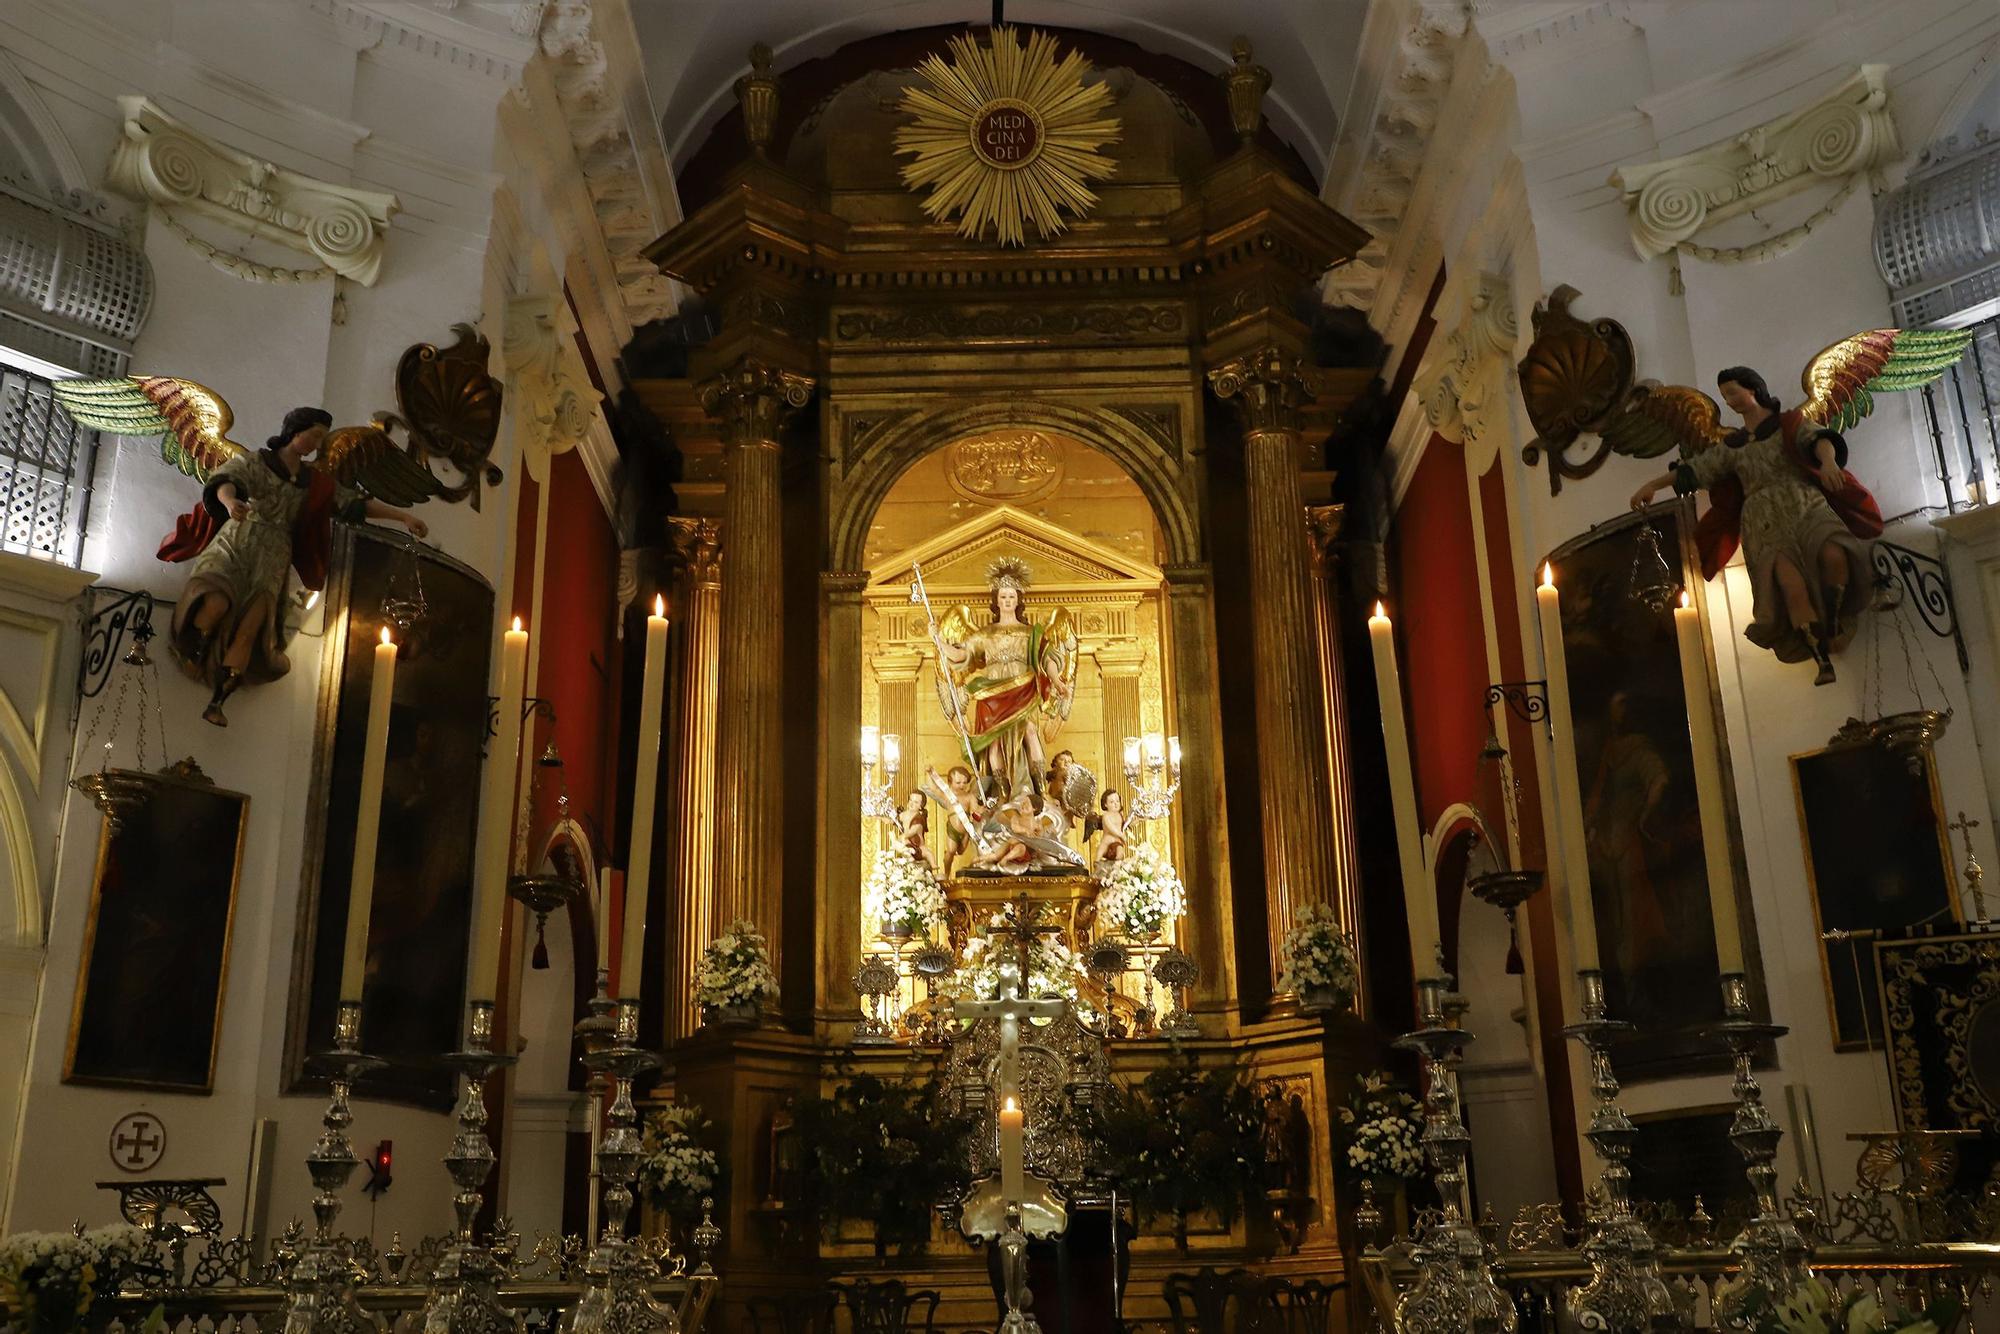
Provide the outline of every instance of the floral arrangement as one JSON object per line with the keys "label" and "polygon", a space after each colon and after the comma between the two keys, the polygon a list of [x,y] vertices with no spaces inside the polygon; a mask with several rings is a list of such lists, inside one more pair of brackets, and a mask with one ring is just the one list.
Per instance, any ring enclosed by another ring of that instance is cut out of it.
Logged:
{"label": "floral arrangement", "polygon": [[1416,1177],[1424,1168],[1421,1140],[1423,1127],[1417,1099],[1395,1085],[1385,1072],[1376,1071],[1360,1077],[1356,1091],[1339,1111],[1344,1149],[1341,1161],[1354,1176],[1391,1184]]}
{"label": "floral arrangement", "polygon": [[[1919,1316],[1885,1307],[1874,1292],[1860,1289],[1842,1298],[1834,1288],[1817,1277],[1810,1278],[1780,1302],[1765,1298],[1763,1308],[1755,1314],[1757,1334],[1945,1334],[1957,1325],[1961,1311],[1955,1299],[1943,1298]],[[1718,1291],[1719,1298],[1736,1282],[1727,1280]]]}
{"label": "floral arrangement", "polygon": [[943,1083],[934,1070],[925,1079],[907,1082],[860,1073],[836,1087],[831,1096],[808,1095],[793,1103],[794,1126],[805,1154],[803,1184],[812,1208],[827,1229],[844,1219],[872,1223],[878,1258],[893,1244],[902,1255],[920,1252],[929,1241],[932,1211],[939,1201],[958,1198],[967,1187],[971,1119],[951,1112]]}
{"label": "floral arrangement", "polygon": [[[1016,948],[1011,938],[996,939],[994,932],[1007,924],[1006,914],[996,913],[989,921],[974,930],[963,949],[959,968],[948,986],[951,996],[962,999],[998,999],[1001,993],[1003,965],[1017,962]],[[1024,993],[1031,998],[1061,997],[1075,1005],[1082,1005],[1081,985],[1088,975],[1082,959],[1061,940],[1044,934],[1030,937]]]}
{"label": "floral arrangement", "polygon": [[1331,906],[1323,904],[1307,904],[1297,910],[1281,944],[1281,972],[1288,985],[1299,991],[1316,989],[1333,991],[1337,1008],[1345,1008],[1352,1002],[1358,979],[1354,950]]}
{"label": "floral arrangement", "polygon": [[1169,920],[1185,915],[1186,897],[1184,886],[1170,862],[1149,844],[1138,844],[1110,863],[1099,879],[1103,887],[1097,901],[1097,919],[1131,935],[1146,937],[1156,935]]}
{"label": "floral arrangement", "polygon": [[699,1216],[703,1198],[714,1194],[719,1174],[717,1154],[703,1142],[712,1136],[712,1128],[698,1105],[676,1103],[649,1116],[643,1134],[643,1152],[638,1175],[647,1200],[673,1218],[685,1221]]}
{"label": "floral arrangement", "polygon": [[901,843],[877,853],[863,889],[864,910],[876,919],[884,934],[912,934],[929,931],[943,923],[946,909],[945,894],[929,867]]}
{"label": "floral arrangement", "polygon": [[695,1002],[705,1012],[732,1007],[757,1006],[778,996],[778,985],[771,966],[767,941],[749,921],[739,919],[703,950],[698,968]]}
{"label": "floral arrangement", "polygon": [[116,1225],[83,1232],[20,1232],[0,1239],[0,1322],[37,1334],[86,1329],[92,1302],[112,1294],[143,1262],[151,1246],[146,1231],[131,1225]]}
{"label": "floral arrangement", "polygon": [[1261,1198],[1262,1150],[1260,1136],[1262,1117],[1259,1102],[1242,1069],[1229,1060],[1203,1068],[1195,1053],[1189,1052],[1148,1074],[1138,1086],[1115,1088],[1101,1116],[1102,1142],[1112,1148],[1106,1172],[1133,1201],[1143,1216],[1172,1218],[1177,1247],[1185,1254],[1189,1215],[1206,1210],[1227,1224],[1240,1212],[1247,1198]]}

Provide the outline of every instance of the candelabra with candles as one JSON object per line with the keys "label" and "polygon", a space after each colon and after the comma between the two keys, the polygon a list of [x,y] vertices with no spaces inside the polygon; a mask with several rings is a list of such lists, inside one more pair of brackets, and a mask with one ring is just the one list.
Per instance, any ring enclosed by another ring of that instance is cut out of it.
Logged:
{"label": "candelabra with candles", "polygon": [[1752,1065],[1760,1047],[1789,1031],[1784,1026],[1756,1021],[1752,1016],[1747,978],[1742,971],[1723,971],[1720,980],[1725,1018],[1713,1030],[1729,1046],[1734,1062],[1733,1092],[1738,1105],[1728,1134],[1745,1163],[1757,1210],[1729,1245],[1742,1264],[1737,1279],[1719,1288],[1712,1299],[1716,1328],[1743,1331],[1755,1328],[1758,1315],[1767,1303],[1784,1300],[1806,1281],[1811,1250],[1802,1233],[1778,1203],[1776,1159],[1783,1131],[1764,1104]]}
{"label": "candelabra with candles", "polygon": [[[864,816],[894,822],[898,815],[897,804],[892,794],[900,769],[900,737],[893,733],[883,735],[877,727],[870,725],[861,728],[862,784],[862,812]],[[878,786],[874,780],[879,767],[883,780]]]}
{"label": "candelabra with candles", "polygon": [[341,1207],[339,1196],[359,1163],[346,1130],[352,1121],[349,1099],[354,1078],[384,1063],[359,1051],[360,1002],[349,1000],[337,1005],[333,1049],[315,1055],[310,1064],[329,1075],[330,1099],[323,1117],[323,1132],[305,1160],[317,1193],[312,1204],[316,1224],[312,1241],[303,1249],[289,1274],[283,1327],[287,1334],[358,1334],[383,1328],[379,1319],[362,1311],[355,1299],[356,1268],[333,1226]]}
{"label": "candelabra with candles", "polygon": [[1169,815],[1180,782],[1181,768],[1181,750],[1178,736],[1165,737],[1153,731],[1142,737],[1126,737],[1123,741],[1123,773],[1132,791],[1127,807],[1128,820],[1159,820]]}
{"label": "candelabra with candles", "polygon": [[610,1075],[614,1098],[606,1116],[607,1130],[596,1151],[597,1173],[603,1186],[603,1226],[584,1268],[584,1288],[569,1334],[639,1334],[648,1330],[675,1331],[679,1325],[674,1313],[654,1300],[647,1287],[659,1271],[654,1260],[625,1235],[644,1147],[631,1090],[636,1077],[659,1064],[658,1055],[637,1045],[638,1002],[622,1000],[617,1006],[613,1028],[605,1043],[586,1050],[583,1061],[593,1073]]}
{"label": "candelabra with candles", "polygon": [[443,1162],[457,1188],[452,1201],[458,1224],[437,1265],[420,1323],[427,1334],[526,1334],[522,1317],[502,1304],[497,1290],[504,1271],[493,1251],[477,1241],[474,1230],[483,1188],[495,1165],[496,1153],[486,1133],[485,1082],[492,1073],[514,1063],[515,1057],[492,1050],[494,1006],[492,1000],[476,999],[469,1002],[465,1040],[461,1051],[447,1054],[444,1061],[461,1075],[462,1089],[456,1112],[457,1131]]}

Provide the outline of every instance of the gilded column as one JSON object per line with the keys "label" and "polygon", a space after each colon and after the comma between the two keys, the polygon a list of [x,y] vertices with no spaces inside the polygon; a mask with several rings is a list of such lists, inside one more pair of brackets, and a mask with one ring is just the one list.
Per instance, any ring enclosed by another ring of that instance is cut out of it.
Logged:
{"label": "gilded column", "polygon": [[[1141,695],[1141,673],[1144,662],[1144,649],[1134,642],[1125,641],[1105,644],[1094,654],[1102,680],[1103,760],[1103,782],[1105,786],[1123,786],[1122,751],[1124,738],[1140,735],[1142,730]],[[1125,792],[1128,807],[1131,793]]]}
{"label": "gilded column", "polygon": [[720,588],[715,882],[719,923],[745,917],[764,933],[776,964],[782,945],[782,789],[772,773],[782,754],[782,679],[783,645],[779,428],[785,416],[809,402],[814,381],[747,356],[699,388],[703,409],[720,424],[725,458],[724,529],[729,541],[728,573]]}
{"label": "gilded column", "polygon": [[879,727],[883,736],[896,735],[901,744],[901,766],[892,795],[900,802],[920,783],[922,771],[917,735],[918,729],[917,680],[924,656],[916,650],[902,645],[893,645],[880,650],[874,658],[874,668],[879,690]]}
{"label": "gilded column", "polygon": [[689,1035],[700,1025],[692,994],[700,951],[719,933],[714,872],[716,829],[716,780],[721,582],[719,526],[711,519],[676,516],[668,518],[669,539],[679,564],[673,616],[678,625],[678,652],[671,705],[672,766],[670,869],[671,907],[668,920],[669,980],[667,995],[667,1035],[671,1039]]}
{"label": "gilded column", "polygon": [[1168,566],[1167,631],[1173,655],[1173,712],[1183,744],[1182,796],[1174,805],[1180,831],[1178,868],[1191,893],[1188,946],[1201,968],[1194,1009],[1211,1014],[1227,1009],[1238,995],[1232,882],[1229,867],[1218,679],[1212,576],[1206,563]]}
{"label": "gilded column", "polygon": [[861,769],[858,745],[861,716],[863,594],[869,577],[863,572],[822,572],[821,676],[822,730],[818,745],[821,802],[818,818],[819,874],[817,888],[816,936],[817,942],[815,1020],[823,1039],[842,1045],[860,1014],[854,983],[861,952],[860,888],[864,872],[861,805]]}
{"label": "gilded column", "polygon": [[1280,940],[1299,904],[1335,902],[1334,844],[1324,702],[1315,657],[1317,633],[1299,479],[1301,406],[1316,390],[1310,372],[1298,358],[1268,346],[1208,372],[1217,396],[1236,405],[1243,423],[1248,521],[1260,792],[1272,977],[1276,986]]}
{"label": "gilded column", "polygon": [[[1350,926],[1359,953],[1362,937],[1360,928],[1361,890],[1356,831],[1352,810],[1347,707],[1341,630],[1340,563],[1337,543],[1343,519],[1343,505],[1330,504],[1305,507],[1307,536],[1313,558],[1312,585],[1321,698],[1325,712],[1335,896],[1343,920]],[[1359,959],[1364,979],[1356,997],[1365,997],[1365,959]]]}

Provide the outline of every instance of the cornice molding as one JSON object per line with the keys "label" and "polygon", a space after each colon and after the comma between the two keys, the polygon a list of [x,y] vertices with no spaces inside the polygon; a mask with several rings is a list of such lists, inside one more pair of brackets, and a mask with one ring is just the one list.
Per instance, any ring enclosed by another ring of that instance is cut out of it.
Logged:
{"label": "cornice molding", "polygon": [[[530,0],[509,0],[508,4],[461,6],[457,0],[431,0],[430,5],[404,0],[400,3],[365,3],[360,0],[305,0],[308,9],[330,20],[356,49],[394,50],[414,54],[477,77],[513,84],[535,52],[532,27],[522,32],[523,11],[535,10],[534,19],[539,23],[539,7]],[[494,27],[475,21],[490,14]],[[455,17],[461,13],[475,18]]]}
{"label": "cornice molding", "polygon": [[239,232],[274,241],[309,255],[340,276],[368,286],[378,279],[387,227],[399,205],[395,196],[337,185],[292,172],[213,140],[174,118],[143,96],[129,95],[118,98],[123,116],[122,134],[107,170],[106,188],[142,202],[187,209]]}
{"label": "cornice molding", "polygon": [[1693,152],[1655,163],[1620,166],[1609,179],[1623,196],[1632,243],[1643,260],[1663,255],[1690,240],[1704,228],[1789,196],[1820,182],[1840,182],[1892,162],[1900,152],[1886,85],[1887,65],[1864,65],[1839,87],[1810,105]]}

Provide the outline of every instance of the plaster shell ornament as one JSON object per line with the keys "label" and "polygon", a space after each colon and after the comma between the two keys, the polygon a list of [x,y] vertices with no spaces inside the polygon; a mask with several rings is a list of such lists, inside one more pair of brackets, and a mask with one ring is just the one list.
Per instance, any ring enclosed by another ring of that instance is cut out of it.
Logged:
{"label": "plaster shell ornament", "polygon": [[932,53],[917,68],[924,85],[905,90],[899,109],[915,118],[895,132],[895,152],[915,158],[901,167],[902,180],[913,191],[929,190],[922,207],[933,220],[959,219],[959,235],[975,240],[992,228],[1003,245],[1025,245],[1025,225],[1031,221],[1044,241],[1065,229],[1064,212],[1085,217],[1098,201],[1088,182],[1111,178],[1117,164],[1100,150],[1121,136],[1118,118],[1105,114],[1114,97],[1103,79],[1085,81],[1096,71],[1078,51],[1059,56],[1056,38],[1046,32],[1030,31],[1024,46],[1015,27],[993,27],[987,46],[968,33],[949,39],[951,61]]}
{"label": "plaster shell ornament", "polygon": [[127,436],[160,435],[163,462],[203,484],[202,498],[161,543],[157,556],[167,562],[193,561],[186,588],[175,607],[168,647],[187,674],[214,690],[202,717],[216,726],[227,726],[222,704],[241,684],[281,678],[291,667],[285,649],[292,626],[282,614],[293,571],[304,589],[323,588],[331,556],[334,519],[392,518],[421,539],[428,528],[407,509],[445,491],[425,467],[392,441],[381,422],[328,430],[331,418],[318,409],[294,409],[264,450],[254,452],[229,437],[234,414],[221,395],[195,381],[173,376],[60,380],[54,396],[71,417],[86,427]]}
{"label": "plaster shell ornament", "polygon": [[[1883,518],[1872,494],[1846,469],[1848,449],[1843,434],[1872,412],[1878,393],[1916,390],[1936,381],[1960,359],[1972,338],[1971,331],[1878,329],[1853,334],[1826,347],[1807,364],[1800,379],[1805,401],[1786,411],[1756,372],[1738,366],[1724,373],[1724,393],[1742,413],[1756,415],[1755,427],[1726,428],[1717,401],[1699,389],[1646,382],[1634,386],[1597,426],[1609,451],[1649,459],[1679,447],[1676,467],[1639,488],[1631,502],[1639,510],[1667,486],[1684,495],[1706,489],[1711,502],[1694,531],[1704,577],[1712,580],[1741,545],[1752,586],[1755,612],[1745,637],[1788,662],[1815,661],[1820,685],[1835,679],[1831,659],[1851,638],[1857,617],[1873,601],[1875,576],[1866,544],[1883,533]],[[1810,620],[1796,610],[1801,598],[1810,608]]]}

